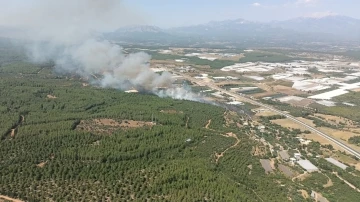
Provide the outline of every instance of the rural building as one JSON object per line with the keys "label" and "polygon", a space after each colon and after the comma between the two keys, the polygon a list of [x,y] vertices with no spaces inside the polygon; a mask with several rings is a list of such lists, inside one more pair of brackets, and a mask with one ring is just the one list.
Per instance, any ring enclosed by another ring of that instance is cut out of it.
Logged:
{"label": "rural building", "polygon": [[300,160],[296,162],[304,169],[309,172],[314,172],[320,170],[308,160]]}
{"label": "rural building", "polygon": [[302,155],[300,154],[302,153],[294,153],[294,157],[298,160],[300,160]]}
{"label": "rural building", "polygon": [[289,160],[290,157],[287,151],[288,150],[283,150],[279,152],[280,157],[284,160]]}
{"label": "rural building", "polygon": [[348,166],[347,166],[344,164],[340,162],[335,159],[331,158],[325,158],[326,160],[336,166],[341,168],[345,170]]}

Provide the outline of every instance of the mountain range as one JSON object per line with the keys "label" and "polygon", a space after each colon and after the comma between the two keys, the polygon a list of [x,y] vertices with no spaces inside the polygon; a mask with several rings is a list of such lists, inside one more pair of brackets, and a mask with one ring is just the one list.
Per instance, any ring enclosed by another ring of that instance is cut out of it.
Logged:
{"label": "mountain range", "polygon": [[117,30],[111,33],[106,33],[105,37],[114,40],[129,40],[152,41],[192,41],[197,40],[234,42],[235,41],[275,41],[292,42],[296,41],[311,42],[347,42],[351,41],[360,42],[360,20],[354,18],[343,16],[332,16],[318,18],[308,17],[302,17],[284,21],[274,21],[265,23],[250,21],[244,19],[240,19],[220,21],[215,21],[197,25],[164,29],[154,26],[144,25],[124,27]]}

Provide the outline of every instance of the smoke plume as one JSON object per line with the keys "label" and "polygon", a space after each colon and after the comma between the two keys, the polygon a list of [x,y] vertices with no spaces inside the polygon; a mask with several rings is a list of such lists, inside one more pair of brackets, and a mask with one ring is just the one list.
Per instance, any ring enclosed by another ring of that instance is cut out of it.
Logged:
{"label": "smoke plume", "polygon": [[[147,54],[142,52],[128,55],[123,54],[122,48],[101,38],[101,33],[114,31],[122,26],[141,23],[141,18],[135,14],[134,9],[130,9],[120,0],[34,0],[29,3],[23,2],[23,4],[8,12],[3,12],[0,16],[0,24],[4,25],[20,27],[24,30],[24,37],[36,42],[27,47],[29,56],[34,62],[40,62],[52,60],[56,65],[56,72],[75,73],[81,76],[89,78],[98,77],[92,82],[104,87],[115,88],[125,90],[133,88],[152,92],[162,97],[168,96],[179,99],[183,99],[198,100],[197,96],[181,88],[175,88],[172,86],[173,80],[170,73],[164,72],[160,75],[152,71],[149,64],[151,57]],[[157,90],[160,88],[164,89],[166,90]]]}

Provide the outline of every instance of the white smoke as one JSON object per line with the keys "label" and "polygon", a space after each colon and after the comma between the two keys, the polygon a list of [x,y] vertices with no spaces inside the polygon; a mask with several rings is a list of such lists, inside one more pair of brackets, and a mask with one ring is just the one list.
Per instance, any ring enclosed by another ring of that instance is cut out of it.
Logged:
{"label": "white smoke", "polygon": [[[163,97],[168,96],[178,99],[185,99],[196,100],[198,97],[184,89],[172,87],[173,80],[171,74],[165,71],[161,75],[153,72],[150,68],[150,61],[151,57],[145,53],[139,53],[124,55],[121,47],[117,45],[104,40],[99,37],[101,33],[113,31],[122,26],[134,24],[141,22],[140,18],[120,0],[33,0],[29,3],[23,2],[23,5],[8,12],[3,11],[0,15],[0,25],[6,25],[20,27],[25,30],[25,37],[36,42],[28,47],[30,58],[37,62],[47,61],[51,60],[55,62],[57,71],[69,73],[75,73],[82,76],[87,77],[94,74],[100,80],[92,81],[103,87],[122,89],[138,88],[147,91],[151,91],[158,95]],[[158,87],[167,88],[167,90],[158,90]]]}

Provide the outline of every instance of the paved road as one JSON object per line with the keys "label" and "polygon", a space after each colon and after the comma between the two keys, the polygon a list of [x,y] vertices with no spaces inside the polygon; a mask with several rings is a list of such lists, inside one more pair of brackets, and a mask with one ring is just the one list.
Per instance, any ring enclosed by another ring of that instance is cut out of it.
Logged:
{"label": "paved road", "polygon": [[241,95],[234,93],[228,91],[223,89],[212,83],[206,82],[199,80],[196,79],[190,76],[184,74],[180,74],[180,75],[194,83],[197,83],[198,85],[207,86],[222,93],[226,94],[249,103],[260,106],[284,116],[293,121],[305,127],[309,130],[320,136],[321,136],[329,141],[334,143],[349,153],[355,156],[360,159],[360,152],[353,149],[345,144],[334,138],[309,125],[286,113],[270,106]]}

